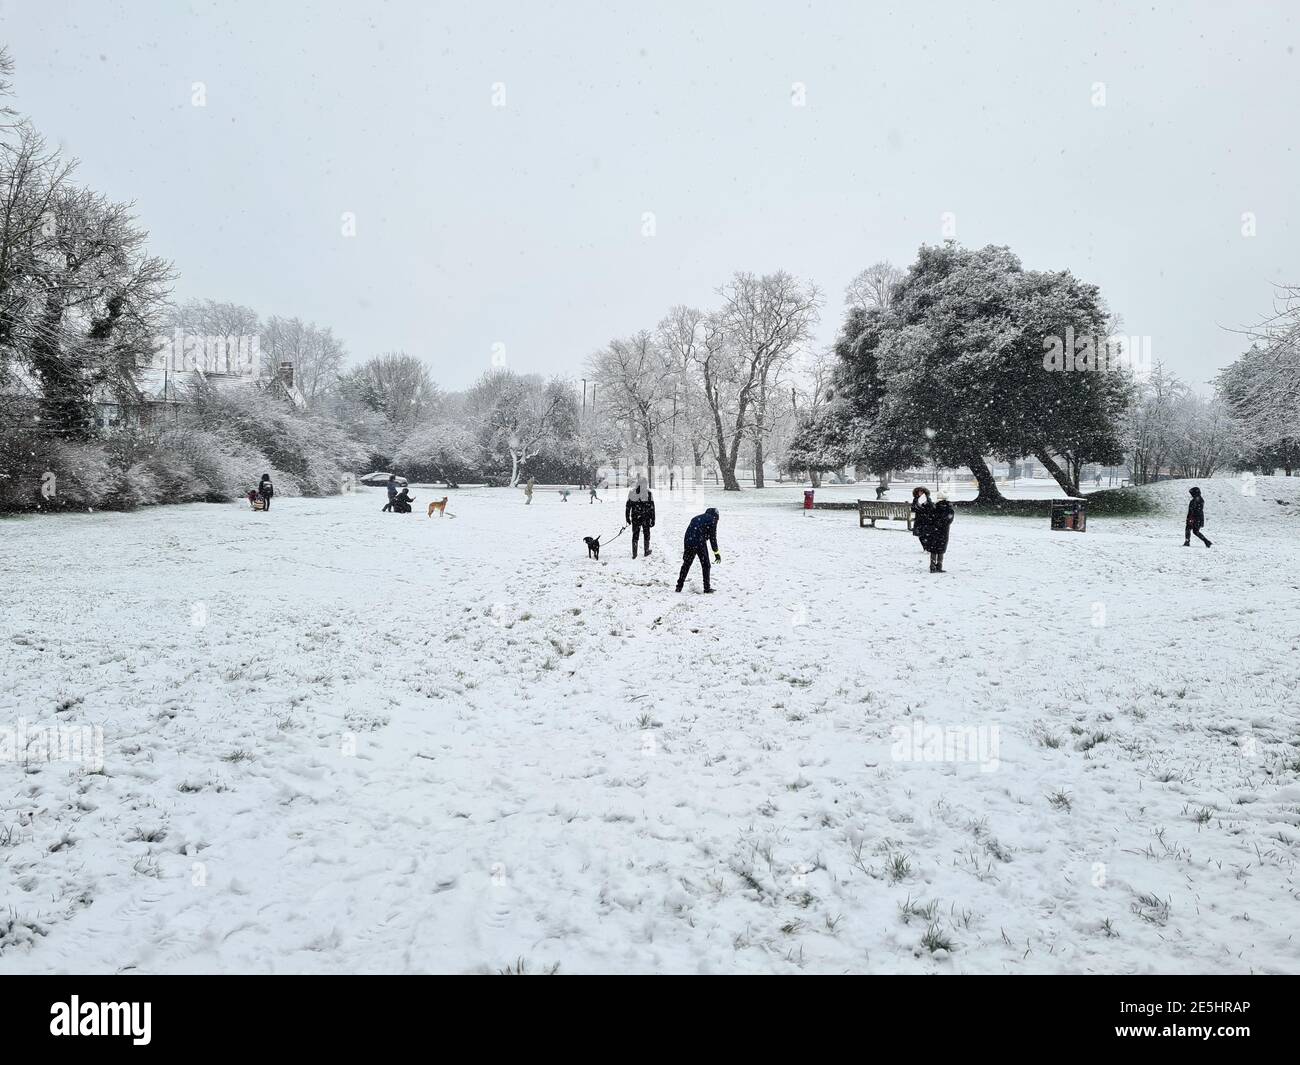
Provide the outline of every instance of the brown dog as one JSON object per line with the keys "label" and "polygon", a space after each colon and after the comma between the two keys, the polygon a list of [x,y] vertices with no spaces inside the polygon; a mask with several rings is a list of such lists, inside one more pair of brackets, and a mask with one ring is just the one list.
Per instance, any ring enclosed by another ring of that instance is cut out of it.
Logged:
{"label": "brown dog", "polygon": [[439,512],[440,516],[445,516],[446,506],[449,498],[445,495],[441,500],[432,502],[428,505],[428,517],[431,518],[435,510]]}

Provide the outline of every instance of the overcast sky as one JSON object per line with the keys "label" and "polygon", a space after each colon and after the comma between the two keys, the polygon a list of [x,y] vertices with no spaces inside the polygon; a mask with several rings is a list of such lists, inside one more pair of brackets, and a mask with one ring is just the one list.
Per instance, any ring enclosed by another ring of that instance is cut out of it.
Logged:
{"label": "overcast sky", "polygon": [[[946,211],[963,245],[1008,244],[1030,268],[1066,268],[1099,285],[1130,334],[1151,336],[1153,354],[1192,382],[1204,382],[1239,351],[1240,339],[1225,331],[1269,310],[1273,280],[1300,281],[1296,115],[1300,108],[1296,3],[965,3],[537,2],[377,2],[0,0],[0,37],[16,59],[16,102],[49,139],[81,159],[81,179],[115,198],[134,200],[156,251],[176,262],[178,298],[208,297],[332,325],[356,360],[399,347],[430,361],[443,387],[462,388],[489,366],[497,343],[512,369],[579,376],[586,356],[613,336],[652,326],[673,303],[708,305],[731,272],[784,269],[817,283],[828,296],[818,342],[831,342],[840,322],[844,284],[878,258],[910,264],[920,243],[940,241]],[[356,236],[343,236],[343,213],[355,214]],[[1256,236],[1242,236],[1244,213],[1254,213]],[[201,81],[207,106],[192,104]]]}

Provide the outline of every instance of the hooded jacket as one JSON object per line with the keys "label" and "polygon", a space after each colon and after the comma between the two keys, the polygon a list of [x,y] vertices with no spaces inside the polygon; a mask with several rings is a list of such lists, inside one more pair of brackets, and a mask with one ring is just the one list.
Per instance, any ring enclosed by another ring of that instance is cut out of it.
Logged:
{"label": "hooded jacket", "polygon": [[649,489],[644,476],[638,476],[635,486],[629,491],[625,508],[625,523],[632,525],[654,527],[655,523],[655,506],[652,493]]}
{"label": "hooded jacket", "polygon": [[954,508],[947,500],[941,499],[930,507],[926,527],[920,535],[922,545],[927,551],[942,554],[947,550],[949,537],[949,528],[955,516]]}
{"label": "hooded jacket", "polygon": [[1193,529],[1200,529],[1204,524],[1204,500],[1198,487],[1193,487],[1189,491],[1192,498],[1189,502],[1186,521],[1188,526]]}
{"label": "hooded jacket", "polygon": [[717,537],[718,511],[712,507],[705,512],[693,518],[689,524],[684,539],[684,548],[689,549],[701,549],[707,541],[715,553],[718,552]]}

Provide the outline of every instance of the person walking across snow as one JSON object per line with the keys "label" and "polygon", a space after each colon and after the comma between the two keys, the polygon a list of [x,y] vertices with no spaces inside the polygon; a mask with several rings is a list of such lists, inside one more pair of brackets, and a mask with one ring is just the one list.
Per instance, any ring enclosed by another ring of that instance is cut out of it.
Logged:
{"label": "person walking across snow", "polygon": [[629,491],[625,508],[625,524],[632,526],[632,558],[637,557],[639,537],[644,536],[644,553],[647,558],[651,555],[650,538],[650,530],[654,527],[656,518],[653,494],[649,489],[644,475],[638,475],[636,483]]}
{"label": "person walking across snow", "polygon": [[1193,534],[1209,548],[1213,544],[1200,531],[1205,524],[1204,507],[1204,501],[1200,488],[1194,486],[1188,490],[1191,496],[1186,517],[1184,546],[1190,546],[1190,539]]}
{"label": "person walking across snow", "polygon": [[711,546],[715,562],[722,562],[717,542],[717,529],[719,514],[716,508],[708,508],[705,512],[692,519],[685,534],[683,560],[675,590],[681,592],[693,562],[697,557],[700,563],[705,593],[712,593],[710,582],[710,565],[706,545]]}

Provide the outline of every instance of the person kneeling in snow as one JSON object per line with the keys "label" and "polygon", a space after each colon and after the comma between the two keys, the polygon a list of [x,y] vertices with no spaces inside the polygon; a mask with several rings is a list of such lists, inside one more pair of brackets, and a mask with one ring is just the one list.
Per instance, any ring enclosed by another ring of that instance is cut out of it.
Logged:
{"label": "person kneeling in snow", "polygon": [[697,556],[700,562],[705,593],[710,593],[714,590],[710,587],[710,565],[705,543],[712,547],[715,561],[720,562],[721,558],[717,542],[717,528],[719,513],[716,508],[708,508],[704,513],[692,519],[685,534],[683,560],[676,587],[676,592],[681,592],[693,561]]}
{"label": "person kneeling in snow", "polygon": [[647,558],[651,555],[650,540],[650,530],[655,526],[655,506],[652,493],[649,489],[644,476],[639,474],[635,486],[629,491],[625,508],[625,523],[632,526],[632,557],[636,559],[638,550],[638,539],[644,529],[644,553]]}
{"label": "person kneeling in snow", "polygon": [[413,498],[409,493],[409,488],[403,487],[400,492],[394,498],[392,504],[394,513],[411,513],[412,509],[411,505]]}

